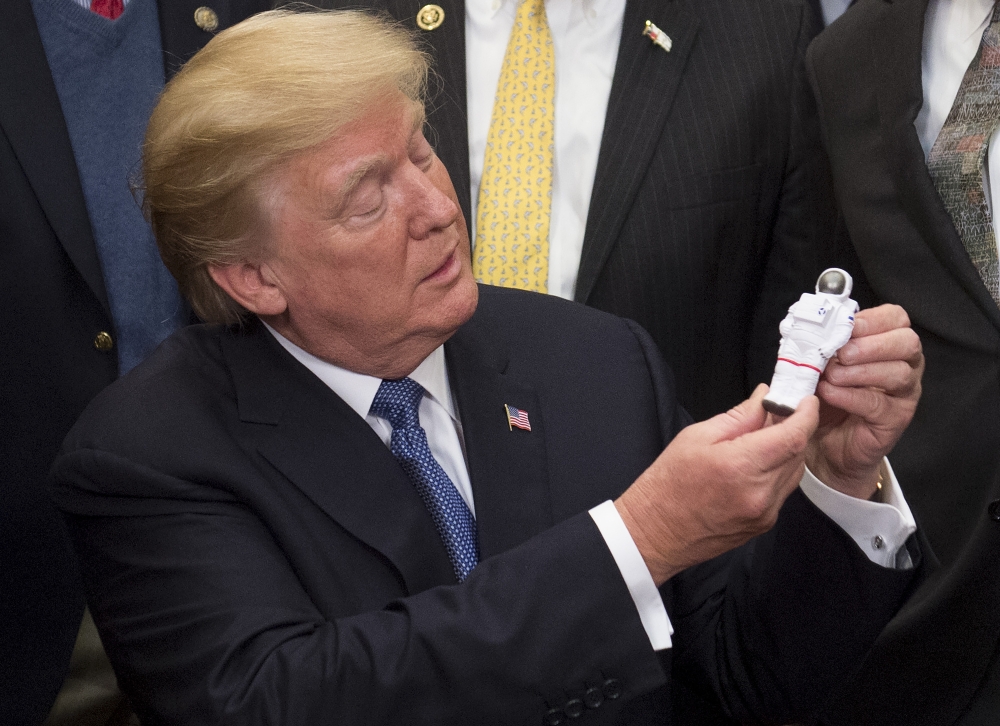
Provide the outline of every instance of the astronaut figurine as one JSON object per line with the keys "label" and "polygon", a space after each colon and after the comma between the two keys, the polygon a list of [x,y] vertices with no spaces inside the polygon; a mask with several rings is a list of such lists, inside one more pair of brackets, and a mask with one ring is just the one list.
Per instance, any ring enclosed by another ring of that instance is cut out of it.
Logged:
{"label": "astronaut figurine", "polygon": [[800,299],[792,305],[779,327],[782,336],[776,365],[769,392],[763,401],[764,408],[771,413],[784,416],[791,415],[803,398],[814,393],[820,377],[828,361],[850,339],[859,305],[849,297],[852,290],[852,277],[840,268],[828,268],[818,278],[815,294],[803,293]]}

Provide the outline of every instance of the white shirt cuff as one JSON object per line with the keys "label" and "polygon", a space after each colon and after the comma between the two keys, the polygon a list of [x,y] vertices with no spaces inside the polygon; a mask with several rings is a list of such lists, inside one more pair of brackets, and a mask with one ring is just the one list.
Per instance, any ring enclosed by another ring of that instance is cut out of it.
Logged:
{"label": "white shirt cuff", "polygon": [[644,629],[654,650],[662,650],[672,647],[671,637],[673,629],[658,590],[639,551],[613,502],[608,500],[588,511],[605,541],[620,571],[635,605]]}
{"label": "white shirt cuff", "polygon": [[800,487],[807,498],[849,534],[872,562],[887,568],[910,569],[914,565],[903,543],[917,530],[915,521],[887,459],[883,459],[883,503],[859,499],[839,492],[822,483],[807,467],[800,482]]}

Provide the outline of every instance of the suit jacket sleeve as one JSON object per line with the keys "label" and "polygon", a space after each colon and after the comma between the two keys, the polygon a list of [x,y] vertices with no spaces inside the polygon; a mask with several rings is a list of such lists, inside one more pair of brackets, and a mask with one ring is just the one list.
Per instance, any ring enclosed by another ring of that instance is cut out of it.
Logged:
{"label": "suit jacket sleeve", "polygon": [[[114,478],[165,496],[136,502],[105,502],[91,511],[115,509],[121,516],[75,516],[68,518],[90,585],[88,594],[113,662],[144,723],[213,724],[487,724],[538,723],[551,703],[564,704],[566,691],[614,678],[624,689],[620,703],[665,681],[617,567],[591,518],[583,512],[519,547],[482,562],[462,585],[440,586],[393,602],[383,609],[340,618],[327,618],[296,576],[290,554],[241,502],[206,494],[193,482],[181,481],[102,452],[80,451],[60,461],[56,474],[61,483],[85,489],[97,478]],[[610,700],[603,710],[611,717],[617,708]],[[188,501],[169,501],[183,490]]]}
{"label": "suit jacket sleeve", "polygon": [[[674,629],[673,648],[662,656],[673,677],[674,709],[678,723],[720,723],[725,716],[742,723],[789,723],[810,718],[824,701],[828,692],[851,673],[924,574],[918,550],[914,570],[890,570],[874,564],[860,550],[849,535],[797,490],[785,504],[774,529],[732,552],[681,573],[660,588]],[[660,393],[661,429],[673,433],[691,420],[683,410],[664,404],[663,392],[672,388],[668,377],[653,388]],[[634,327],[655,378],[669,374],[654,343],[640,327]]]}

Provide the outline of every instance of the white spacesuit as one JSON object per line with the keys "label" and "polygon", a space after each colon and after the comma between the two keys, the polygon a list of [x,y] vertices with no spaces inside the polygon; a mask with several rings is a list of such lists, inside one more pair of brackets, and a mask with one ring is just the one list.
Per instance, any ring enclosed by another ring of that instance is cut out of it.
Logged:
{"label": "white spacesuit", "polygon": [[803,293],[800,299],[789,308],[788,314],[779,326],[782,337],[778,353],[778,359],[768,395],[764,398],[763,405],[768,412],[790,416],[803,398],[814,393],[820,377],[828,362],[851,337],[855,316],[859,308],[857,303],[849,297],[852,289],[852,278],[847,272],[838,268],[829,268],[822,273],[817,282],[815,294]]}

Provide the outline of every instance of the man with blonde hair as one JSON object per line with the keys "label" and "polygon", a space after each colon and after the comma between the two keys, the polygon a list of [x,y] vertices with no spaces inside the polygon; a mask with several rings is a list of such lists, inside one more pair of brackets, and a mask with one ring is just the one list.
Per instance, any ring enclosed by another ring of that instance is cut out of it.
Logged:
{"label": "man with blonde hair", "polygon": [[144,150],[146,202],[164,259],[197,312],[213,324],[184,330],[90,407],[72,432],[53,471],[54,491],[80,555],[95,617],[124,686],[145,723],[214,724],[558,724],[583,717],[593,723],[670,723],[672,677],[683,674],[742,720],[789,720],[809,714],[870,644],[920,570],[907,507],[883,458],[912,416],[920,390],[921,350],[899,307],[859,313],[854,338],[829,367],[817,399],[809,396],[788,419],[770,421],[761,406],[765,387],[734,410],[694,426],[674,401],[673,382],[648,335],[632,323],[545,295],[481,286],[473,281],[466,228],[448,175],[422,133],[427,60],[404,30],[364,14],[275,14],[257,17],[220,35],[171,82],[152,117]]}

